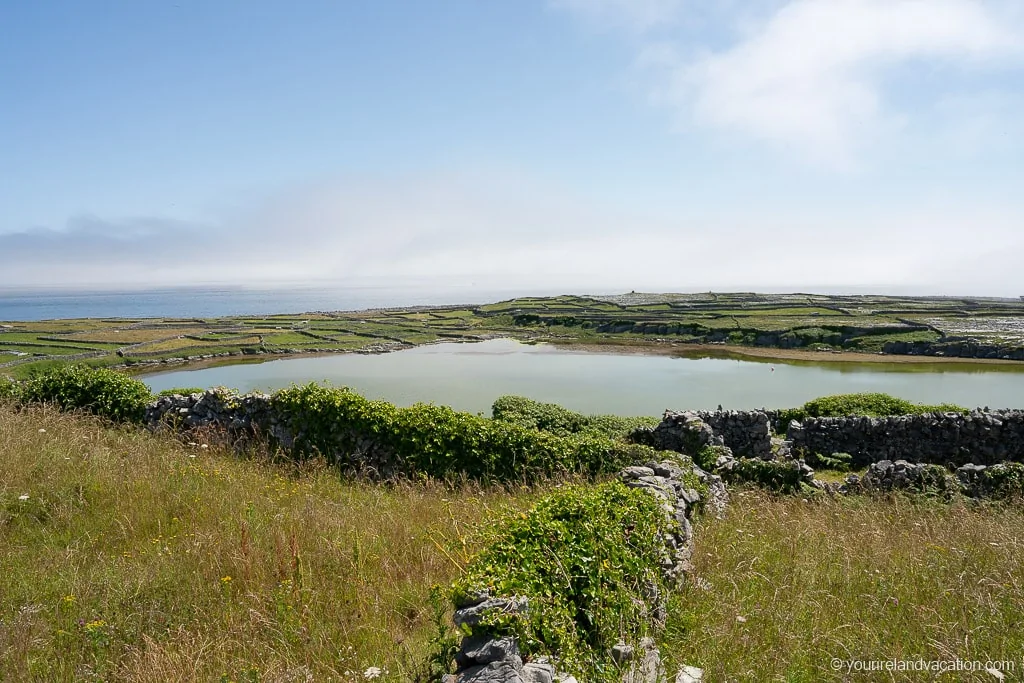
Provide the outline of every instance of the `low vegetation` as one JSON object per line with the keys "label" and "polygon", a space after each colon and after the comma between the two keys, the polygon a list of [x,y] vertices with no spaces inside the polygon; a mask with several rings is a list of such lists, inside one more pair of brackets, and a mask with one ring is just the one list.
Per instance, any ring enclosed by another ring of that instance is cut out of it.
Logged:
{"label": "low vegetation", "polygon": [[492,405],[492,418],[497,421],[517,425],[524,428],[541,430],[562,436],[584,433],[592,433],[614,438],[623,438],[638,427],[652,427],[658,424],[659,419],[652,417],[623,417],[612,415],[587,415],[570,410],[556,404],[540,402],[520,396],[501,396]]}
{"label": "low vegetation", "polygon": [[[486,589],[496,596],[528,596],[532,609],[482,626],[518,636],[525,654],[558,651],[567,667],[596,682],[612,675],[607,650],[621,638],[634,642],[645,633],[645,582],[663,589],[652,539],[669,525],[653,496],[603,480],[623,466],[650,459],[654,451],[619,439],[642,420],[586,415],[516,397],[498,399],[493,420],[429,404],[403,408],[316,384],[279,391],[272,403],[301,435],[292,458],[281,463],[265,451],[229,452],[199,432],[182,441],[151,435],[134,425],[150,395],[143,384],[112,371],[66,366],[17,384],[0,381],[0,571],[0,671],[14,680],[336,680],[422,680],[446,658],[455,642],[439,586],[454,585],[454,598]],[[809,495],[793,466],[742,459],[732,480],[796,495],[781,496],[741,486],[724,519],[703,518],[697,527],[694,580],[672,598],[662,651],[673,663],[704,667],[710,680],[806,681],[850,679],[830,667],[832,659],[1016,660],[1024,649],[1024,512],[1019,504],[1023,467],[1006,467],[991,484],[1008,501],[970,504],[959,497]],[[322,454],[335,453],[348,434],[368,435],[401,457],[410,481],[385,485],[343,480]],[[962,408],[910,404],[879,393],[824,397],[790,412],[791,416],[914,413]]]}
{"label": "low vegetation", "polygon": [[780,431],[784,433],[792,420],[801,421],[809,417],[834,417],[857,416],[879,417],[922,414],[936,412],[954,412],[965,413],[969,411],[965,408],[954,404],[940,404],[934,405],[918,404],[883,393],[856,393],[826,396],[809,401],[799,408],[787,409],[779,411]]}
{"label": "low vegetation", "polygon": [[525,612],[493,613],[471,632],[516,636],[524,656],[558,653],[563,668],[593,681],[613,680],[616,667],[607,657],[612,646],[623,639],[634,643],[649,633],[651,590],[666,591],[660,572],[659,539],[673,532],[657,498],[614,481],[602,485],[568,487],[549,495],[528,512],[507,516],[483,534],[487,542],[454,586],[455,601],[485,591],[492,595],[526,597],[529,607]]}
{"label": "low vegetation", "polygon": [[12,396],[25,403],[50,403],[66,410],[83,410],[114,421],[125,422],[142,422],[146,404],[152,399],[150,390],[145,384],[126,375],[109,369],[91,368],[76,364],[67,364],[36,374],[11,392]]}
{"label": "low vegetation", "polygon": [[455,580],[477,546],[476,527],[502,510],[528,507],[536,497],[535,489],[488,489],[473,485],[450,487],[431,482],[386,487],[338,480],[337,471],[311,461],[300,468],[273,465],[259,458],[242,459],[204,443],[189,446],[132,428],[105,428],[98,420],[42,407],[14,411],[0,402],[0,637],[0,678],[5,680],[86,681],[363,681],[370,666],[385,671],[380,680],[407,681],[418,674],[435,630],[430,588]]}
{"label": "low vegetation", "polygon": [[864,680],[1000,680],[985,672],[940,675],[918,672],[853,674],[832,668],[832,660],[966,660],[1011,660],[1017,669],[1005,672],[1005,681],[1020,678],[1024,648],[1024,510],[1020,506],[951,504],[921,497],[805,499],[770,495],[757,490],[735,493],[724,519],[705,518],[696,530],[694,580],[674,598],[663,650],[675,663],[704,667],[707,680],[800,682]]}
{"label": "low vegetation", "polygon": [[400,408],[383,401],[372,401],[348,390],[310,384],[279,391],[273,397],[274,407],[288,422],[297,435],[294,451],[297,456],[355,450],[358,441],[370,434],[376,443],[397,455],[404,474],[445,479],[464,477],[504,482],[525,481],[565,474],[597,475],[614,473],[624,466],[651,459],[657,452],[649,447],[627,443],[593,432],[583,432],[561,436],[503,421],[490,419],[432,404],[418,404],[408,408]]}

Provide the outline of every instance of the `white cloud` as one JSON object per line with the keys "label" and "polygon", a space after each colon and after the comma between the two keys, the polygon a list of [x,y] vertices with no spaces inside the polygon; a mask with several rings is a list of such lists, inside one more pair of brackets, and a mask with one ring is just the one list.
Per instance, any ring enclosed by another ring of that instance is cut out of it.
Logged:
{"label": "white cloud", "polygon": [[986,0],[792,0],[755,27],[745,26],[743,37],[727,48],[697,54],[691,44],[649,44],[641,50],[639,64],[660,73],[655,99],[678,108],[683,126],[700,125],[749,136],[778,146],[826,166],[845,166],[855,162],[858,145],[902,125],[904,115],[886,101],[885,80],[891,68],[919,61],[961,70],[1002,66],[1021,56],[1024,36],[1012,28],[1018,21],[1007,5]]}

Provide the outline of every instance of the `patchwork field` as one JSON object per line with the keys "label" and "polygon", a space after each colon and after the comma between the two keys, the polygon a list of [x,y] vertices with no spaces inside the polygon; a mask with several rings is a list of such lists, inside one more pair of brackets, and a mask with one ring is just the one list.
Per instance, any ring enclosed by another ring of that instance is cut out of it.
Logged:
{"label": "patchwork field", "polygon": [[696,347],[756,348],[760,351],[879,354],[960,359],[1024,360],[1024,300],[733,294],[629,294],[609,297],[529,297],[469,308],[441,307],[207,319],[68,320],[0,323],[0,372],[20,378],[56,359],[74,359],[93,365],[143,369],[166,362],[231,362],[232,357],[363,351],[380,352],[440,341],[469,341],[498,336],[559,343],[637,345],[681,351]]}

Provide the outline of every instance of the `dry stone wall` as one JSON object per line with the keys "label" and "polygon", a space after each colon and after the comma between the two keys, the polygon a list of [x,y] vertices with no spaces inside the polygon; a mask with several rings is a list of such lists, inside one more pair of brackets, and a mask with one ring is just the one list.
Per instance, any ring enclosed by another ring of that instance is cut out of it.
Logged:
{"label": "dry stone wall", "polygon": [[[883,460],[958,466],[966,464],[990,465],[1005,461],[1024,462],[1024,410],[976,410],[969,413],[938,413],[885,417],[842,417],[810,418],[789,424],[785,449],[796,455],[846,453],[852,456],[851,464],[858,468]],[[667,411],[661,423],[652,429],[635,430],[631,436],[635,441],[659,448],[692,454],[707,446],[727,446],[737,457],[767,459],[773,458],[772,434],[780,425],[778,411],[687,411],[679,412]],[[707,426],[704,430],[695,428],[696,420]]]}
{"label": "dry stone wall", "polygon": [[[880,461],[902,461],[958,467],[967,464],[990,466],[1005,461],[1024,462],[1024,410],[976,410],[969,413],[940,413],[874,418],[868,417],[808,418],[800,422],[792,422],[781,451],[799,457],[813,453],[829,456],[835,453],[849,453],[853,467],[861,468]],[[275,412],[270,395],[256,393],[241,395],[228,390],[213,389],[201,393],[161,397],[147,407],[145,419],[150,428],[216,428],[239,440],[256,435],[270,438],[287,449],[304,435],[295,432],[284,416]],[[773,426],[778,416],[770,411],[667,411],[658,427],[634,430],[631,440],[661,449],[694,454],[706,446],[726,446],[738,458],[774,459],[780,450],[772,447]],[[387,479],[401,471],[395,454],[371,435],[340,429],[333,436],[336,446],[331,455],[342,468]]]}
{"label": "dry stone wall", "polygon": [[827,455],[834,453],[847,453],[852,456],[851,465],[861,467],[884,460],[959,466],[965,464],[990,465],[1005,461],[1024,462],[1024,410],[999,410],[995,411],[973,411],[967,414],[943,413],[873,418],[866,417],[812,418],[790,424],[788,433],[794,452],[817,453]]}
{"label": "dry stone wall", "polygon": [[660,424],[653,428],[639,428],[629,436],[633,441],[664,450],[694,454],[706,446],[726,446],[737,456],[766,459],[772,456],[771,430],[768,416],[763,411],[666,411]]}
{"label": "dry stone wall", "polygon": [[[294,429],[285,416],[274,409],[271,396],[257,392],[243,395],[224,389],[211,389],[198,394],[163,396],[146,408],[145,423],[152,430],[169,429],[182,430],[208,428],[222,431],[238,443],[256,437],[267,438],[286,449],[292,449],[304,434]],[[400,462],[394,451],[369,434],[360,433],[350,429],[338,429],[332,435],[334,446],[330,453],[323,453],[345,472],[385,479],[396,478],[402,471]]]}
{"label": "dry stone wall", "polygon": [[[457,605],[452,619],[456,628],[471,633],[463,638],[455,659],[457,671],[444,677],[443,683],[575,683],[577,678],[559,671],[557,653],[524,663],[517,640],[507,635],[488,636],[473,630],[492,612],[514,613],[527,612],[530,608],[529,600],[520,596],[496,597],[486,592],[471,596]],[[668,460],[624,468],[618,477],[626,486],[643,490],[658,499],[666,516],[675,523],[675,532],[660,539],[661,571],[667,586],[677,588],[692,569],[693,515],[700,503],[708,513],[722,514],[728,501],[728,495],[720,477],[708,473],[695,466],[686,471],[676,462]],[[617,643],[609,654],[621,669],[623,683],[667,683],[668,678],[654,639],[644,638],[638,643]],[[652,631],[662,630],[667,616],[667,597],[652,585],[649,590],[647,612],[650,616]],[[695,475],[706,489],[705,498],[687,483],[687,476]],[[703,673],[694,667],[683,667],[690,681],[700,681]]]}

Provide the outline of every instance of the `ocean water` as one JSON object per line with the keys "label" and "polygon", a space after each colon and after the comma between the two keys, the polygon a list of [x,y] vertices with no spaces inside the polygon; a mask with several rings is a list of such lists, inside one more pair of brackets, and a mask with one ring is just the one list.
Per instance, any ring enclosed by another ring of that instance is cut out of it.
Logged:
{"label": "ocean water", "polygon": [[233,287],[191,287],[136,290],[107,290],[79,291],[63,289],[0,289],[0,321],[31,321],[52,319],[89,318],[193,317],[200,318],[241,315],[260,315],[430,305],[490,303],[524,295],[558,294],[563,292],[481,289],[470,286],[458,287],[406,286],[397,287],[381,286],[334,286],[263,288]]}

